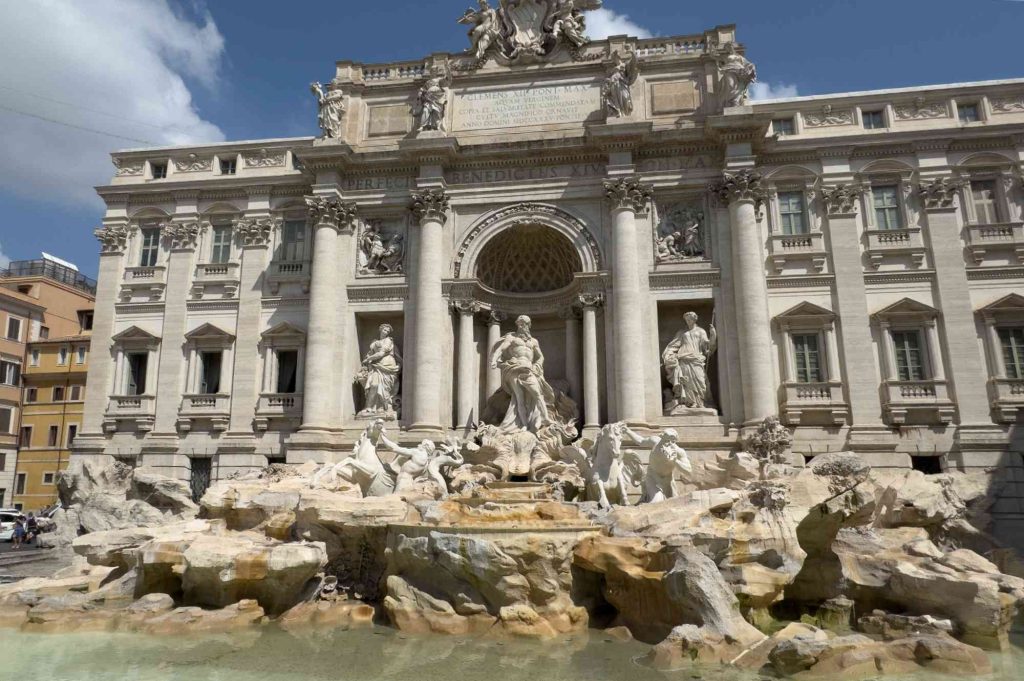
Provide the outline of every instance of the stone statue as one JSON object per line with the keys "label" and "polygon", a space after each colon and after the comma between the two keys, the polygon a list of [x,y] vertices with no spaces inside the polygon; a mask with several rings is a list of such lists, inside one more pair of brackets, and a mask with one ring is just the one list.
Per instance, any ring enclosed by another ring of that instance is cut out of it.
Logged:
{"label": "stone statue", "polygon": [[449,494],[449,483],[442,471],[455,469],[461,467],[466,463],[464,458],[455,446],[448,444],[442,444],[437,449],[434,456],[430,460],[427,467],[427,477],[437,485],[442,499],[447,498]]}
{"label": "stone statue", "polygon": [[401,233],[393,234],[389,239],[384,235],[378,222],[366,222],[360,234],[358,244],[359,252],[358,257],[359,273],[364,274],[396,274],[402,272],[405,252],[404,237]]}
{"label": "stone statue", "polygon": [[403,269],[403,265],[405,252],[404,235],[400,234],[394,234],[391,238],[384,252],[379,261],[378,272],[384,274],[402,273]]}
{"label": "stone statue", "polygon": [[500,369],[503,390],[510,396],[511,400],[500,429],[508,431],[525,430],[535,434],[552,423],[549,407],[556,399],[555,391],[546,381],[544,375],[544,357],[538,342],[531,334],[531,319],[521,315],[516,322],[517,331],[507,334],[492,350],[490,367]]}
{"label": "stone statue", "polygon": [[377,446],[383,436],[385,420],[377,419],[368,425],[354,447],[352,455],[337,463],[328,463],[317,470],[310,478],[310,488],[320,487],[325,479],[329,479],[332,487],[336,485],[338,479],[358,485],[363,497],[381,497],[394,493],[396,481],[392,471],[384,465],[377,453]]}
{"label": "stone statue", "polygon": [[450,72],[446,69],[442,74],[434,73],[426,82],[419,91],[413,113],[417,118],[418,132],[444,130],[444,122],[448,101],[448,89],[451,84]]}
{"label": "stone statue", "polygon": [[469,8],[458,21],[462,24],[473,24],[469,34],[471,46],[468,52],[474,55],[477,60],[482,61],[486,58],[488,50],[500,39],[501,35],[500,21],[497,10],[491,8],[487,0],[479,0],[479,11]]}
{"label": "stone statue", "polygon": [[665,409],[673,415],[686,413],[690,410],[714,409],[706,370],[709,358],[717,351],[717,333],[713,320],[708,333],[697,325],[699,317],[695,312],[688,312],[684,317],[688,329],[679,332],[663,353],[664,370],[672,388],[673,399]]}
{"label": "stone statue", "polygon": [[553,34],[556,40],[563,36],[577,49],[582,48],[588,41],[586,34],[586,22],[584,13],[576,7],[576,3],[568,2],[562,4],[556,11],[553,22]]}
{"label": "stone statue", "polygon": [[311,86],[311,91],[316,95],[318,104],[318,123],[324,139],[341,138],[341,126],[344,113],[343,94],[339,91],[332,91],[325,93],[322,84],[315,81]]}
{"label": "stone statue", "polygon": [[639,63],[635,53],[630,53],[628,58],[623,58],[617,51],[613,56],[613,60],[606,79],[602,87],[602,93],[608,118],[628,117],[633,113],[634,107],[631,89],[632,85],[637,81],[639,73]]}
{"label": "stone statue", "polygon": [[661,221],[656,238],[656,249],[658,263],[686,261],[706,258],[707,252],[704,241],[704,212],[698,209],[686,206],[674,206],[665,215]]}
{"label": "stone statue", "polygon": [[602,509],[610,509],[614,505],[628,505],[629,485],[641,485],[642,471],[642,464],[634,452],[627,452],[622,449],[623,438],[627,429],[623,422],[604,426],[593,444],[586,440],[563,448],[561,453],[563,460],[568,460],[577,465],[585,482],[585,500],[597,502]]}
{"label": "stone statue", "polygon": [[395,493],[409,492],[421,479],[426,478],[431,460],[437,448],[432,441],[424,440],[416,448],[403,448],[392,441],[382,432],[380,439],[382,444],[390,451],[396,455],[390,466],[396,477]]}
{"label": "stone statue", "polygon": [[678,433],[673,429],[667,429],[660,436],[644,438],[627,427],[623,432],[636,446],[651,447],[647,470],[643,481],[641,503],[657,503],[677,496],[673,484],[676,473],[685,474],[691,473],[693,468],[685,449],[678,446]]}
{"label": "stone statue", "polygon": [[754,64],[738,53],[735,44],[730,42],[721,50],[714,50],[713,55],[719,66],[720,74],[720,82],[723,95],[723,107],[743,106],[747,103],[750,85],[757,80],[757,73]]}
{"label": "stone statue", "polygon": [[364,409],[358,413],[359,418],[380,416],[391,421],[398,417],[394,405],[398,390],[402,359],[397,347],[392,337],[393,330],[390,324],[382,324],[379,329],[379,339],[371,344],[369,351],[363,360],[361,369],[356,380],[363,387],[365,403]]}

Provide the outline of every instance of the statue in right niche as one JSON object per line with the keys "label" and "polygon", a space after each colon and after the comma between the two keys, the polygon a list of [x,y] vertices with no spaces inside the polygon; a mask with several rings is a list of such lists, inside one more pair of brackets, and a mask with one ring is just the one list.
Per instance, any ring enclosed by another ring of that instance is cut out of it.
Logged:
{"label": "statue in right niche", "polygon": [[666,407],[666,413],[673,415],[683,414],[696,410],[715,410],[707,372],[709,361],[717,350],[718,337],[713,320],[707,332],[698,325],[699,317],[695,312],[688,312],[684,317],[687,328],[679,332],[665,350],[662,356],[665,373],[672,388],[672,396]]}

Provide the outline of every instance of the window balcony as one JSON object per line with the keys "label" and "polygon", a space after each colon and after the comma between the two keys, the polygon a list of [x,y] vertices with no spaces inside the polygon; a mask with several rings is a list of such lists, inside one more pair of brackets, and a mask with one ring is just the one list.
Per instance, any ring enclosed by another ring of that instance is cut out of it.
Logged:
{"label": "window balcony", "polygon": [[994,398],[993,407],[1003,423],[1015,423],[1024,418],[1024,379],[1008,379],[998,378],[991,381]]}
{"label": "window balcony", "polygon": [[135,396],[113,396],[109,398],[108,407],[104,419],[104,430],[110,433],[116,432],[121,429],[123,423],[134,425],[134,429],[140,432],[151,432],[154,426],[156,397],[149,395],[137,395]]}
{"label": "window balcony", "polygon": [[784,384],[784,396],[783,413],[786,423],[790,425],[806,425],[823,417],[836,426],[846,425],[849,415],[849,408],[844,400],[842,384],[837,382],[791,383]]}
{"label": "window balcony", "polygon": [[184,396],[178,419],[178,429],[184,432],[189,432],[192,428],[194,421],[201,420],[210,422],[214,432],[223,432],[228,429],[230,417],[230,395],[224,394],[193,394]]}
{"label": "window balcony", "polygon": [[299,394],[262,394],[259,399],[255,421],[255,426],[258,431],[265,431],[269,429],[271,420],[282,420],[288,422],[289,427],[297,427],[301,422],[303,410],[303,396]]}
{"label": "window balcony", "polygon": [[912,269],[918,269],[923,266],[926,252],[921,229],[917,227],[912,228],[885,230],[867,230],[865,234],[867,239],[867,251],[872,269],[878,270],[886,259],[905,259]]}
{"label": "window balcony", "polygon": [[196,299],[200,299],[214,291],[221,290],[224,298],[232,299],[237,296],[240,283],[240,263],[231,263],[209,263],[197,265],[192,288],[192,296]]}
{"label": "window balcony", "polygon": [[309,294],[311,270],[311,262],[273,262],[270,266],[267,281],[272,295],[278,295],[282,284],[295,284],[301,287],[303,294]]}
{"label": "window balcony", "polygon": [[950,424],[955,416],[955,406],[949,396],[948,383],[944,380],[900,381],[895,380],[885,381],[886,411],[891,425],[904,425],[913,414],[915,423],[927,423],[936,421],[942,424]]}
{"label": "window balcony", "polygon": [[120,294],[121,302],[132,302],[138,296],[145,296],[151,301],[158,301],[162,299],[166,286],[166,268],[162,265],[152,267],[130,267],[125,269],[124,280]]}
{"label": "window balcony", "polygon": [[782,274],[784,270],[791,267],[796,263],[809,263],[811,268],[818,273],[824,270],[827,260],[827,255],[824,245],[824,238],[822,232],[811,232],[804,234],[776,234],[771,236],[769,242],[769,255],[774,268],[777,274]]}
{"label": "window balcony", "polygon": [[973,258],[975,265],[980,266],[987,258],[1000,253],[1013,264],[1024,264],[1024,222],[1012,222],[1010,223],[976,224],[967,226],[968,242],[968,248]]}

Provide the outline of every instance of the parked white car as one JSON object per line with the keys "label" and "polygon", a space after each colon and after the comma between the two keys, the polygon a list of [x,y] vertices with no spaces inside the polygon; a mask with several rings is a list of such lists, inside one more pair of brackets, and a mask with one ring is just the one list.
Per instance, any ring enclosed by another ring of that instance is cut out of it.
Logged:
{"label": "parked white car", "polygon": [[14,509],[0,509],[0,542],[12,542],[15,523],[16,519],[22,514]]}

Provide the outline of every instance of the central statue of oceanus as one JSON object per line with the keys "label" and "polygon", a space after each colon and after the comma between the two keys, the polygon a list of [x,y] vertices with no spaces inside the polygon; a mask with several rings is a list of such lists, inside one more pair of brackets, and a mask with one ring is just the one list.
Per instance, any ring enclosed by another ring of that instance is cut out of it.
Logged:
{"label": "central statue of oceanus", "polygon": [[575,55],[588,43],[584,12],[601,8],[604,0],[501,0],[498,7],[492,7],[487,0],[479,0],[478,8],[469,8],[458,21],[471,26],[469,33],[471,47],[466,51],[482,63],[491,55],[510,62],[540,61],[553,53],[558,46],[564,44]]}

